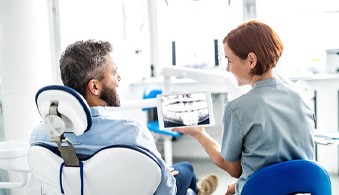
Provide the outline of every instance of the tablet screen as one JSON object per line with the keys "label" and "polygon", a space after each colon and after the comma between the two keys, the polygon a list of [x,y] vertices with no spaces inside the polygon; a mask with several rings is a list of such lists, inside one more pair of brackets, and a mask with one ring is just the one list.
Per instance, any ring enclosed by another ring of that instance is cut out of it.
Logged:
{"label": "tablet screen", "polygon": [[157,103],[159,125],[160,129],[170,129],[175,127],[190,126],[209,126],[214,125],[214,119],[212,103],[211,98],[211,94],[207,92],[196,92],[192,93],[188,93],[162,94],[157,96],[158,105]]}

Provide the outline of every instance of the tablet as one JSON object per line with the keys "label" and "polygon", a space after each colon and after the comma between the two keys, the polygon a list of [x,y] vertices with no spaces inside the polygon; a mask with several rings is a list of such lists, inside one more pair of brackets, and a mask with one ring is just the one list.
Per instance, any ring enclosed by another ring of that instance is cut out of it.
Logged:
{"label": "tablet", "polygon": [[213,107],[211,98],[211,94],[208,92],[186,92],[184,93],[160,94],[157,97],[157,109],[159,124],[160,129],[171,129],[175,127],[192,126],[210,126],[214,125],[215,121],[214,120]]}

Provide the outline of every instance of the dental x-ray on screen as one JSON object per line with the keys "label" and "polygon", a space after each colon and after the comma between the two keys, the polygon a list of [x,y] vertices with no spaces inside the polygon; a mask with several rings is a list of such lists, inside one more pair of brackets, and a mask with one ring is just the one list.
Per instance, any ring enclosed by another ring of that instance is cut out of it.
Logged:
{"label": "dental x-ray on screen", "polygon": [[158,95],[157,98],[158,103],[157,105],[159,125],[160,129],[170,129],[175,127],[190,126],[209,126],[214,125],[214,119],[212,103],[211,98],[211,94],[207,92],[199,92],[189,93],[185,93],[165,94]]}

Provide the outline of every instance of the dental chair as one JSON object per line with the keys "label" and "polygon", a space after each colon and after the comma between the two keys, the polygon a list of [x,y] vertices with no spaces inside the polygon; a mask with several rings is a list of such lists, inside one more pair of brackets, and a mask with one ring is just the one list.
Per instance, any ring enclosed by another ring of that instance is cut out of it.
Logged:
{"label": "dental chair", "polygon": [[300,194],[323,195],[332,195],[331,183],[330,178],[326,170],[320,166],[317,162],[313,161],[303,160],[292,160],[288,161],[282,162],[270,165],[259,170],[249,177],[242,190],[241,195],[285,195]]}
{"label": "dental chair", "polygon": [[157,160],[146,151],[146,149],[122,145],[117,145],[108,147],[101,150],[89,157],[82,157],[81,154],[77,154],[71,140],[66,137],[64,133],[69,132],[73,133],[78,136],[90,130],[91,126],[91,115],[90,110],[84,98],[73,89],[63,86],[52,85],[43,88],[38,91],[36,95],[36,103],[46,129],[51,134],[51,139],[58,147],[52,147],[44,144],[31,146],[28,152],[27,159],[32,175],[41,186],[44,193],[51,194],[82,195],[108,195],[113,194],[136,195],[150,195],[154,193],[161,180],[161,171]]}

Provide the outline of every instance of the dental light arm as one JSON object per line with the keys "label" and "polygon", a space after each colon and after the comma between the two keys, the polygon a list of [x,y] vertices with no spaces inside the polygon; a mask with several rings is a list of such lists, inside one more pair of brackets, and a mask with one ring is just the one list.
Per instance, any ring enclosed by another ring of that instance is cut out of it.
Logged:
{"label": "dental light arm", "polygon": [[148,99],[143,99],[130,101],[122,102],[120,107],[111,107],[109,108],[110,110],[119,111],[130,109],[137,109],[148,108],[152,108],[157,107],[157,102],[156,98],[152,98]]}
{"label": "dental light arm", "polygon": [[220,84],[219,81],[221,80],[225,80],[226,78],[224,74],[217,72],[208,71],[200,69],[198,69],[183,67],[169,66],[171,67],[165,67],[161,70],[160,74],[164,76],[165,77],[170,77],[172,76],[180,79],[181,78],[192,79],[199,82],[211,84]]}
{"label": "dental light arm", "polygon": [[198,69],[183,67],[170,66],[168,67],[164,67],[161,72],[161,76],[162,74],[165,78],[164,79],[165,90],[167,91],[171,91],[171,86],[170,88],[171,82],[170,77],[182,78],[191,79],[196,81],[200,83],[206,84],[212,86],[218,86],[220,90],[218,91],[225,91],[233,98],[234,98],[238,97],[244,93],[239,87],[236,83],[234,79],[230,74],[231,73],[220,71],[210,71],[202,69]]}

